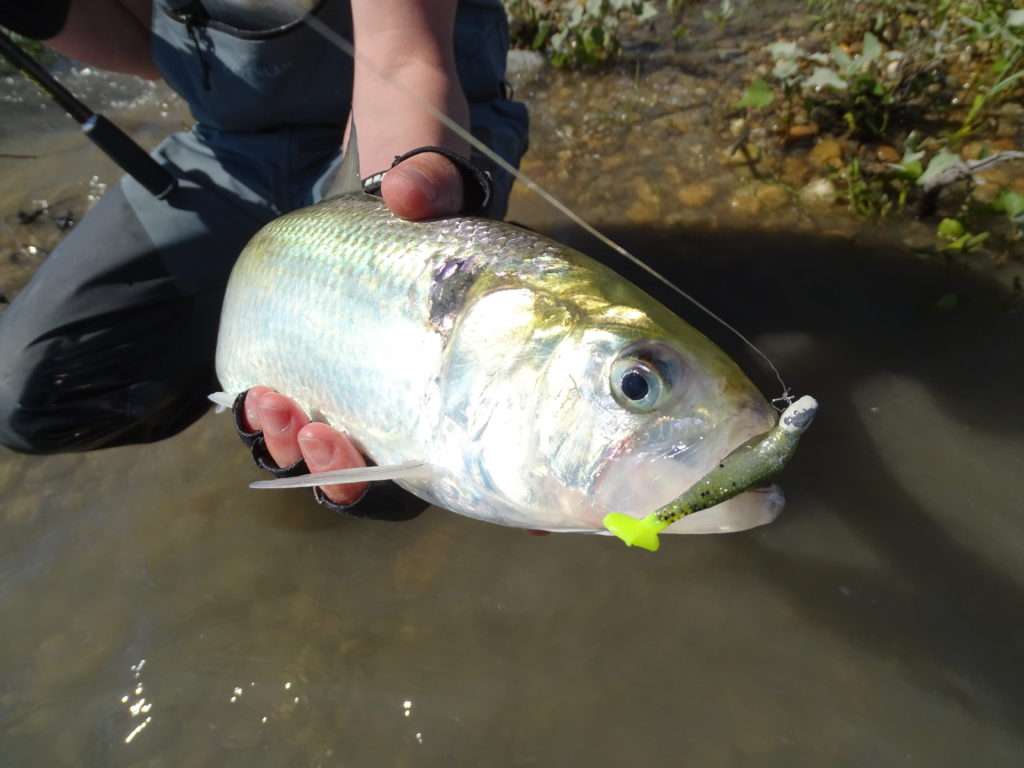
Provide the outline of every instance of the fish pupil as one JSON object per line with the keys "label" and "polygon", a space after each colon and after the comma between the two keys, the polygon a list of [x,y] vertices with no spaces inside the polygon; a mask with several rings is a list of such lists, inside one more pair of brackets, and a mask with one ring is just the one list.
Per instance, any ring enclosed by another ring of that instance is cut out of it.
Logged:
{"label": "fish pupil", "polygon": [[629,399],[633,401],[640,401],[646,398],[649,392],[650,387],[644,375],[636,370],[632,370],[623,375],[621,382],[621,389],[623,394]]}

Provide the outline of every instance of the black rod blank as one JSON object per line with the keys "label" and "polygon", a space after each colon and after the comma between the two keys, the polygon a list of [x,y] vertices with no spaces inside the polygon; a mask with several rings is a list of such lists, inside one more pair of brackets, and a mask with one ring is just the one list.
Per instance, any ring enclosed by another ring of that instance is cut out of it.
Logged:
{"label": "black rod blank", "polygon": [[141,147],[113,123],[101,115],[95,113],[75,97],[36,61],[22,50],[7,34],[0,30],[0,54],[32,80],[49,95],[75,120],[82,125],[83,132],[91,141],[123,170],[158,199],[165,199],[177,186],[176,179]]}

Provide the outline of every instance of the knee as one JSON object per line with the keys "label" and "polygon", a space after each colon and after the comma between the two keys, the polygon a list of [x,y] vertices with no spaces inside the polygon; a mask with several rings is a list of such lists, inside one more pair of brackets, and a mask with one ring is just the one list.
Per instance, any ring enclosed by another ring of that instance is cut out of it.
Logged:
{"label": "knee", "polygon": [[45,356],[40,354],[39,346],[24,343],[22,330],[5,321],[11,317],[0,317],[0,445],[19,453],[36,454],[56,453],[62,450],[62,441],[58,438],[63,431],[54,421],[60,410],[52,407],[52,393],[48,392],[38,372],[45,367]]}
{"label": "knee", "polygon": [[18,375],[17,363],[7,350],[3,350],[0,359],[0,445],[19,453],[46,453],[45,448],[30,428],[31,420],[27,419],[23,402],[21,381]]}

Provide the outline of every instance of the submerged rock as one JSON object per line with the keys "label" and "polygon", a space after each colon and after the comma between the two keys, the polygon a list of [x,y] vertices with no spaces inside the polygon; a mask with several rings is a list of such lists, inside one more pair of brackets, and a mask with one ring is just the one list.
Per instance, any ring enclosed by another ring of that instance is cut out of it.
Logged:
{"label": "submerged rock", "polygon": [[814,136],[818,134],[819,128],[816,123],[811,122],[806,124],[798,124],[790,126],[788,133],[788,137],[792,140],[796,141]]}
{"label": "submerged rock", "polygon": [[898,163],[902,157],[894,147],[887,145],[882,145],[877,148],[876,155],[879,161],[890,163]]}
{"label": "submerged rock", "polygon": [[758,186],[755,193],[758,200],[766,211],[775,211],[787,205],[790,201],[790,195],[784,186],[777,184],[763,184]]}
{"label": "submerged rock", "polygon": [[705,182],[692,183],[681,187],[677,192],[677,199],[682,206],[688,208],[700,208],[705,206],[714,198],[716,191],[714,186]]}
{"label": "submerged rock", "polygon": [[802,203],[808,207],[817,208],[823,208],[831,206],[836,202],[837,196],[837,192],[835,186],[831,180],[824,178],[819,178],[813,180],[801,189],[799,196]]}
{"label": "submerged rock", "polygon": [[843,158],[843,146],[838,140],[831,138],[822,138],[814,147],[808,155],[808,162],[814,167],[818,169],[831,168],[838,168],[842,166]]}

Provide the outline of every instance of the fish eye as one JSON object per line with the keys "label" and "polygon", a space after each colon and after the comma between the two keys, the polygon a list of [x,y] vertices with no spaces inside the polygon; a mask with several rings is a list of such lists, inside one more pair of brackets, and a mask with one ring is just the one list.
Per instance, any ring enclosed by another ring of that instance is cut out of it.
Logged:
{"label": "fish eye", "polygon": [[660,344],[648,343],[637,345],[632,345],[621,353],[611,366],[610,386],[613,397],[624,408],[635,413],[649,413],[668,400],[675,385],[680,381],[682,367],[678,357],[673,351]]}

